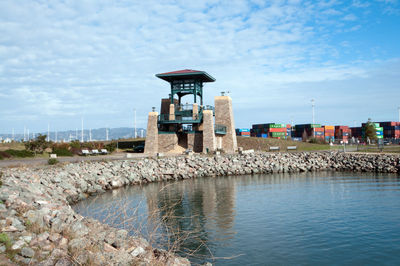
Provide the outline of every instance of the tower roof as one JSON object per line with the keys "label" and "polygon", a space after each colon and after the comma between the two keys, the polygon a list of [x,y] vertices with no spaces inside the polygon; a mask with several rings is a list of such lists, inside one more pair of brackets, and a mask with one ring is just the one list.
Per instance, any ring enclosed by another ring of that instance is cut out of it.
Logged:
{"label": "tower roof", "polygon": [[174,80],[196,79],[200,79],[203,82],[214,82],[216,78],[214,78],[206,72],[205,71],[201,71],[188,69],[183,69],[185,70],[181,70],[169,72],[164,73],[156,74],[156,78],[157,77],[164,80],[168,82],[172,82]]}

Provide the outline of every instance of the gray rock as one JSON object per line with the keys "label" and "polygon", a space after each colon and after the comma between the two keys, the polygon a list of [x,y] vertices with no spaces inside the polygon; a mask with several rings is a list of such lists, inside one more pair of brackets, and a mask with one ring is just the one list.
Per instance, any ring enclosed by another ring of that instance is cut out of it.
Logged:
{"label": "gray rock", "polygon": [[145,253],[146,252],[143,248],[139,246],[140,247],[136,247],[130,254],[134,257],[140,256],[141,255]]}
{"label": "gray rock", "polygon": [[77,237],[81,237],[88,234],[89,232],[89,230],[87,226],[85,225],[80,221],[76,221],[71,227],[71,233]]}
{"label": "gray rock", "polygon": [[27,258],[31,258],[33,257],[35,253],[33,249],[29,247],[24,247],[20,250],[22,251],[20,252],[22,256]]}
{"label": "gray rock", "polygon": [[58,259],[55,265],[56,266],[68,266],[73,265],[69,259],[67,258],[62,258]]}

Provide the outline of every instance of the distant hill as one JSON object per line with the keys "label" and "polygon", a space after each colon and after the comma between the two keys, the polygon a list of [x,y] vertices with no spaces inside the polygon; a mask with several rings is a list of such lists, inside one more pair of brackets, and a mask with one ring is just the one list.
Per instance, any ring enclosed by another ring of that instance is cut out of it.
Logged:
{"label": "distant hill", "polygon": [[[134,136],[134,128],[124,127],[118,128],[108,128],[108,140],[116,139],[120,139],[133,138]],[[99,140],[106,140],[106,128],[99,128],[97,129],[92,129],[91,132],[87,129],[84,130],[84,141],[90,140],[90,133],[92,141]],[[77,130],[69,130],[65,131],[61,131],[57,132],[57,140],[60,141],[62,140],[67,141],[78,139],[81,140],[81,130],[75,131]],[[142,128],[137,128],[137,137],[146,137],[146,130]],[[55,141],[56,137],[56,131],[50,131],[50,140]],[[19,141],[24,138],[24,134],[15,134],[14,139]],[[0,139],[12,138],[12,134],[0,134]],[[36,137],[38,134],[47,135],[47,132],[41,132],[39,133],[34,133]],[[31,132],[30,135],[30,139],[32,139],[33,135]]]}

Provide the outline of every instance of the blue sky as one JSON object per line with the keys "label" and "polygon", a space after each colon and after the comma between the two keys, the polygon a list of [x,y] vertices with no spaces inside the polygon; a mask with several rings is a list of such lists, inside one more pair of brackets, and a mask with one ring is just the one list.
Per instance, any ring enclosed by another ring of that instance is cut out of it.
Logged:
{"label": "blue sky", "polygon": [[2,0],[0,4],[0,134],[12,131],[22,132],[25,125],[32,132],[45,131],[49,122],[52,130],[79,129],[82,116],[88,128],[133,126],[133,110],[137,109],[137,125],[145,128],[148,113],[153,105],[159,108],[160,98],[168,95],[169,87],[166,82],[155,78],[154,74],[187,68],[208,71],[217,81],[205,85],[205,104],[213,104],[213,97],[227,90],[233,99],[236,127],[250,127],[252,123],[275,122],[311,123],[311,98],[315,99],[316,123],[357,125],[371,117],[374,121],[397,120],[400,95],[400,4],[398,0],[381,1],[234,1],[42,1]]}

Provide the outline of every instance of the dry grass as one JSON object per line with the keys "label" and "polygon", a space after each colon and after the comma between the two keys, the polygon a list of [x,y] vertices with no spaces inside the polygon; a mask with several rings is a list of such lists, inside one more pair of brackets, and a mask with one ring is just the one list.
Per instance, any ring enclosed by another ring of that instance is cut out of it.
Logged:
{"label": "dry grass", "polygon": [[9,149],[20,150],[25,150],[25,147],[23,143],[15,142],[13,143],[0,143],[0,151],[4,151]]}
{"label": "dry grass", "polygon": [[[131,200],[129,195],[124,188],[110,193],[115,193],[116,200],[104,202],[101,195],[91,198],[87,206],[78,213],[88,213],[103,224],[107,224],[115,228],[123,229],[128,231],[130,235],[146,239],[152,247],[164,250],[171,254],[176,254],[183,257],[200,259],[213,258],[213,254],[204,241],[202,235],[206,233],[191,226],[188,229],[181,225],[191,223],[199,218],[195,215],[187,216],[182,215],[176,210],[181,208],[183,199],[182,196],[164,204],[159,203],[164,201],[154,202],[152,198],[147,197],[146,202],[142,201]],[[171,183],[161,187],[157,193],[162,193]],[[209,251],[206,254],[198,254],[200,249]],[[195,242],[197,245],[190,245]]]}
{"label": "dry grass", "polygon": [[282,139],[268,138],[246,137],[237,137],[238,147],[243,147],[244,150],[252,149],[260,151],[269,151],[270,146],[279,146],[281,151],[287,151],[287,146],[297,146],[297,151],[312,151],[329,150],[332,148],[327,144],[314,144],[296,141],[286,140]]}

